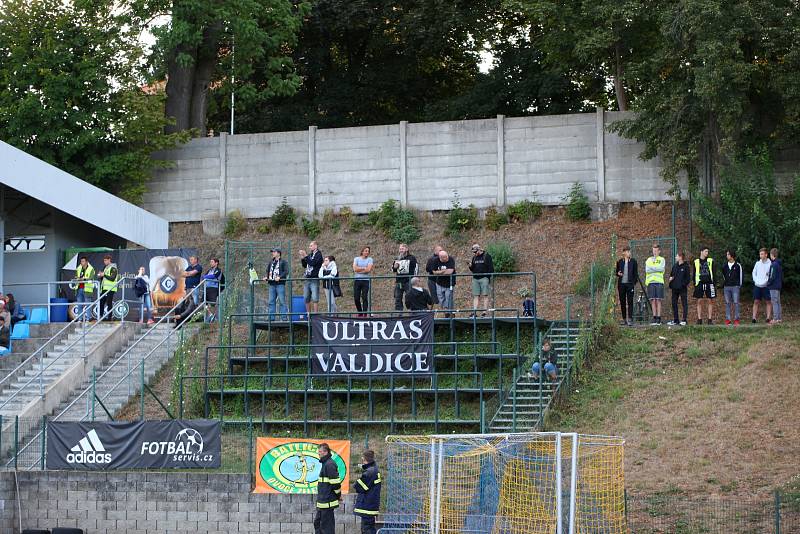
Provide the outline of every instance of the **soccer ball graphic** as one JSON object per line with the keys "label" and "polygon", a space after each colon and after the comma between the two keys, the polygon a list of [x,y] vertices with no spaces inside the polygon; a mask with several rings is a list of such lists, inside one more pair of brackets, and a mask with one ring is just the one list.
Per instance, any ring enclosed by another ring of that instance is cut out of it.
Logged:
{"label": "soccer ball graphic", "polygon": [[204,444],[202,435],[196,430],[192,428],[184,428],[176,435],[175,442],[182,441],[187,443],[186,450],[189,453],[198,454],[203,452]]}

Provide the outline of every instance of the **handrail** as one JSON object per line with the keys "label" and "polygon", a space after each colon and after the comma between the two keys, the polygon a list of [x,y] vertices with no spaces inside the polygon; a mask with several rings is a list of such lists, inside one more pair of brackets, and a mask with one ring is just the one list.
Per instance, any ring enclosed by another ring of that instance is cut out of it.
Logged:
{"label": "handrail", "polygon": [[[61,329],[44,344],[21,363],[5,377],[0,380],[0,385],[14,376],[14,374],[34,358],[47,347],[48,347],[51,341],[61,335],[77,321],[81,321],[84,326],[81,336],[68,345],[47,367],[40,367],[39,374],[32,377],[23,387],[18,390],[8,399],[0,405],[0,411],[21,391],[38,377],[40,382],[39,385],[40,395],[43,395],[43,375],[44,371],[61,358],[70,349],[80,341],[85,341],[86,335],[99,325],[106,316],[113,312],[113,306],[101,316],[96,323],[86,330],[85,325],[85,310],[79,315]],[[90,304],[94,306],[101,298],[113,290],[109,289],[98,297],[99,298]],[[126,277],[123,277],[116,281],[113,287],[115,289]],[[39,358],[42,363],[44,358]]]}
{"label": "handrail", "polygon": [[[187,294],[174,306],[161,317],[158,322],[151,326],[145,334],[140,337],[113,362],[96,380],[100,380],[124,358],[136,346],[151,333],[155,331],[155,327],[167,320],[174,311],[188,298],[193,298],[192,294],[204,286],[205,281],[201,281],[199,285],[194,288]],[[51,419],[57,420],[65,413],[81,398],[91,390],[91,385],[83,391],[66,407],[57,415]],[[196,312],[203,307],[199,304],[189,317],[193,317]],[[205,300],[201,303],[205,305]]]}

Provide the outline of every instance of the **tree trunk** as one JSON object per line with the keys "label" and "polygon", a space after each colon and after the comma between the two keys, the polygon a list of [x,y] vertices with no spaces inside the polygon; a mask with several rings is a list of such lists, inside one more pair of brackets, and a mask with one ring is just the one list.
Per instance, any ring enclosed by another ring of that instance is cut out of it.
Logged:
{"label": "tree trunk", "polygon": [[[165,132],[169,134],[186,130],[191,128],[190,112],[192,97],[192,87],[194,82],[197,53],[196,49],[186,46],[180,46],[171,54],[168,64],[166,91],[165,115],[173,119],[175,123],[165,126]],[[177,56],[183,54],[188,54],[193,60],[191,64],[185,67],[178,63]]]}
{"label": "tree trunk", "polygon": [[628,101],[625,87],[624,86],[624,69],[621,54],[621,46],[618,41],[615,46],[615,74],[613,77],[614,87],[619,111],[628,111]]}
{"label": "tree trunk", "polygon": [[191,89],[191,107],[189,113],[190,127],[198,130],[201,137],[207,134],[206,120],[208,101],[208,91],[218,58],[218,37],[223,25],[219,23],[205,29],[203,39],[198,51],[193,82]]}

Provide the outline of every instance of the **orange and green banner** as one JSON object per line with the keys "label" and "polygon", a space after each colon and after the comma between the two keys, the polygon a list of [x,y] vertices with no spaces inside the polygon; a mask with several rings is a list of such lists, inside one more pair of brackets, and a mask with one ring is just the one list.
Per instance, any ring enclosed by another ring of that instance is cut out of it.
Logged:
{"label": "orange and green banner", "polygon": [[350,455],[350,441],[340,440],[327,440],[280,438],[266,438],[258,437],[256,449],[256,484],[254,493],[314,494],[317,490],[317,484],[321,467],[317,450],[319,444],[326,443],[330,446],[332,459],[335,463],[343,480],[342,493],[349,493]]}

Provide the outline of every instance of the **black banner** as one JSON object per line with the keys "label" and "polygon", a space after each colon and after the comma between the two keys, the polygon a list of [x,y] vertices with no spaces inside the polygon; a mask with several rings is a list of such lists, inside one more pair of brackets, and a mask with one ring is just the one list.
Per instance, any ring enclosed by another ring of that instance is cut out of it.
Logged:
{"label": "black banner", "polygon": [[218,420],[167,420],[162,421],[106,422],[48,422],[46,437],[46,465],[48,469],[96,470],[168,468],[184,469],[199,468],[217,468],[221,466],[221,426]]}
{"label": "black banner", "polygon": [[423,313],[394,318],[368,319],[343,318],[331,316],[312,316],[311,324],[312,334],[312,373],[317,374],[356,375],[377,374],[426,374],[432,372],[433,358],[433,313]]}

